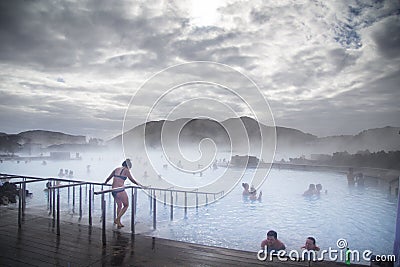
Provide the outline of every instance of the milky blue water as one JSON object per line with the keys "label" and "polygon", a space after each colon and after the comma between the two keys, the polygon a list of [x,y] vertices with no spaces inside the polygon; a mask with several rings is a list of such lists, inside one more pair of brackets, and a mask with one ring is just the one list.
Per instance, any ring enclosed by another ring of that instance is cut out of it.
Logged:
{"label": "milky blue water", "polygon": [[[397,202],[389,198],[385,185],[379,187],[375,181],[369,181],[364,188],[348,187],[345,174],[330,172],[311,172],[273,169],[262,187],[263,197],[261,202],[244,201],[240,184],[222,199],[207,206],[189,209],[186,219],[182,208],[174,208],[174,221],[169,220],[169,208],[159,203],[157,215],[157,230],[148,233],[160,237],[189,242],[249,251],[258,251],[267,231],[272,229],[278,232],[278,239],[285,243],[287,250],[299,250],[308,236],[314,236],[320,249],[337,248],[336,241],[340,238],[346,239],[349,249],[370,250],[375,254],[392,254],[394,238]],[[103,182],[114,167],[120,165],[121,158],[117,156],[101,155],[83,155],[83,160],[71,161],[48,161],[44,167],[41,161],[23,162],[4,162],[0,164],[0,172],[45,177],[56,177],[60,168],[74,170],[75,179]],[[152,220],[147,196],[141,193],[138,200],[138,213],[137,220],[151,228]],[[45,184],[37,183],[27,186],[34,194],[28,201],[28,207],[43,206],[46,202],[46,194],[43,190]],[[322,194],[317,198],[308,198],[301,196],[310,183],[320,183],[327,192]],[[69,210],[71,205],[66,203],[66,190],[62,192],[63,209]],[[241,182],[247,182],[251,177],[253,170],[248,169]],[[99,200],[96,195],[95,216],[99,216]],[[129,210],[124,219],[125,224],[129,225]],[[91,164],[89,174],[86,166]],[[113,216],[110,208],[108,216]]]}

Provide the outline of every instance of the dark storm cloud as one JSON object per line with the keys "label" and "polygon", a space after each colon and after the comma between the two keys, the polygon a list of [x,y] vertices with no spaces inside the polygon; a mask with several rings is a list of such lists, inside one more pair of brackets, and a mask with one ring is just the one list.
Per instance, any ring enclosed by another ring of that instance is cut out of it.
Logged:
{"label": "dark storm cloud", "polygon": [[[261,1],[232,1],[221,3],[217,10],[206,10],[208,15],[214,12],[217,19],[212,23],[204,24],[204,20],[194,18],[191,2],[153,1],[61,1],[16,1],[0,1],[0,116],[3,127],[0,131],[14,131],[23,127],[30,129],[37,127],[58,127],[79,133],[101,133],[108,137],[115,131],[119,133],[121,120],[132,96],[148,78],[167,67],[189,61],[214,61],[228,65],[252,78],[261,88],[271,103],[277,123],[318,134],[335,133],[340,130],[354,133],[352,123],[358,119],[357,130],[362,126],[368,128],[388,122],[399,125],[400,121],[394,119],[399,107],[393,99],[398,99],[399,69],[399,16],[400,4],[396,1],[301,1],[294,4],[290,1],[265,2]],[[144,87],[146,94],[139,95],[134,117],[146,110],[144,104],[158,97],[166,88],[183,77],[201,78],[238,88],[249,101],[253,101],[255,110],[266,110],[256,91],[246,82],[237,78],[237,72],[225,72],[220,68],[189,67]],[[187,100],[190,96],[218,99],[238,111],[246,111],[246,107],[224,91],[206,90],[194,86],[185,88],[184,93],[168,97],[164,109],[168,110]]]}

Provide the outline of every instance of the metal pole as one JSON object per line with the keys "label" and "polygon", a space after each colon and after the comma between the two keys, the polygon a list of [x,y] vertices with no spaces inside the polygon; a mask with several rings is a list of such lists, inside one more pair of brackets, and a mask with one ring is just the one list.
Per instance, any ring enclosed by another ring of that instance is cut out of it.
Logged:
{"label": "metal pole", "polygon": [[79,199],[80,197],[79,208],[79,219],[83,218],[82,217],[82,187],[80,184]]}
{"label": "metal pole", "polygon": [[[49,206],[50,199],[49,195],[51,194],[49,194],[50,190],[48,189],[48,185],[46,182],[46,184],[47,192],[46,190],[47,196],[47,209],[49,209],[50,205]],[[46,181],[49,182],[49,180]]]}
{"label": "metal pole", "polygon": [[57,189],[57,235],[60,235],[60,198],[59,189]]}
{"label": "metal pole", "polygon": [[73,184],[73,197],[72,201],[73,209],[72,210],[74,214],[75,212],[75,187]]}
{"label": "metal pole", "polygon": [[[95,207],[94,194],[92,194],[92,195],[92,207],[93,211],[95,208],[94,205]],[[95,186],[93,183],[92,188],[92,192],[96,191],[95,190]]]}
{"label": "metal pole", "polygon": [[196,191],[196,210],[198,210],[198,194]]}
{"label": "metal pole", "polygon": [[116,217],[116,201],[114,197],[113,204],[113,214],[114,218],[113,216],[114,220]]}
{"label": "metal pole", "polygon": [[206,192],[206,207],[208,204],[208,194]]}
{"label": "metal pole", "polygon": [[22,222],[22,184],[20,184],[19,193],[19,197],[18,214],[18,227],[21,228]]}
{"label": "metal pole", "polygon": [[150,214],[152,210],[152,196],[153,192],[154,191],[150,190],[149,198],[149,202],[150,206],[149,204],[150,210]]}
{"label": "metal pole", "polygon": [[[101,211],[103,208],[103,199],[105,198],[102,197],[100,205],[101,207]],[[103,184],[101,187],[101,191],[103,191]]]}
{"label": "metal pole", "polygon": [[87,184],[85,184],[85,203],[87,203],[87,199],[88,195],[87,196],[88,193],[87,188]]}
{"label": "metal pole", "polygon": [[153,199],[153,228],[155,231],[156,227],[156,193],[154,189],[153,191],[154,196]]}
{"label": "metal pole", "polygon": [[89,189],[89,208],[88,212],[89,220],[89,225],[92,226],[92,188],[90,184]]}
{"label": "metal pole", "polygon": [[137,206],[137,197],[138,193],[137,192],[137,188],[135,188],[134,191],[134,202],[135,214],[136,216]]}
{"label": "metal pole", "polygon": [[[52,189],[48,189],[49,201],[49,216],[52,212]],[[51,187],[51,184],[50,185]]]}
{"label": "metal pole", "polygon": [[133,235],[135,232],[135,196],[133,188],[131,190],[131,198],[132,202],[131,213],[131,231]]}
{"label": "metal pole", "polygon": [[106,226],[106,202],[104,198],[104,194],[102,194],[102,244],[105,245],[106,245],[106,234],[105,230]]}
{"label": "metal pole", "polygon": [[[68,191],[68,197],[67,202],[69,205],[70,201],[70,186],[69,185],[68,188],[67,187]],[[70,185],[71,182],[68,182],[68,186],[69,184]]]}
{"label": "metal pole", "polygon": [[185,220],[187,217],[187,192],[185,192],[185,198],[184,202],[185,200],[184,214]]}
{"label": "metal pole", "polygon": [[173,218],[173,194],[171,190],[171,196],[170,194],[171,199],[170,206],[170,219],[172,222]]}
{"label": "metal pole", "polygon": [[[22,199],[23,200],[22,205],[22,215],[23,217],[25,213],[26,203],[26,183],[23,183],[22,186],[23,186]],[[23,181],[25,182],[26,180],[24,177]]]}
{"label": "metal pole", "polygon": [[[52,214],[53,216],[52,225],[53,229],[55,226],[56,206],[56,192],[54,188],[52,192],[53,196],[53,208]],[[53,187],[55,184],[54,182]]]}
{"label": "metal pole", "polygon": [[164,206],[166,206],[166,191],[164,191]]}

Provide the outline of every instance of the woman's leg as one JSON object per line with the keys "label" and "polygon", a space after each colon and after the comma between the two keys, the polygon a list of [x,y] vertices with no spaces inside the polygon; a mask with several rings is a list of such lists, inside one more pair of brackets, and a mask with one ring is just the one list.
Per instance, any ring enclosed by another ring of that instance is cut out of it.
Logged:
{"label": "woman's leg", "polygon": [[121,218],[127,210],[129,206],[129,200],[126,192],[124,190],[123,192],[119,192],[117,196],[120,201],[121,202],[123,206],[119,211],[117,214],[117,218],[115,219],[118,225],[118,227],[124,227],[121,222]]}
{"label": "woman's leg", "polygon": [[123,205],[121,200],[118,196],[118,193],[114,193],[113,191],[113,196],[115,201],[117,205],[117,216],[114,221],[114,223],[118,225],[120,223],[117,221],[118,215],[119,214],[121,210]]}

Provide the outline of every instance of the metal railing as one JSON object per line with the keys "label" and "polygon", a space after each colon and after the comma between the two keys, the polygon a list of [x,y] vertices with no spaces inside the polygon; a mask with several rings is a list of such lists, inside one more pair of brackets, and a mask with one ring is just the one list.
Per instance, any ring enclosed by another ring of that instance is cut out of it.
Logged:
{"label": "metal railing", "polygon": [[[170,220],[173,220],[174,200],[173,193],[177,194],[176,195],[175,202],[177,205],[177,199],[178,193],[184,194],[184,215],[187,219],[188,198],[188,194],[195,194],[196,198],[196,210],[199,206],[198,197],[200,195],[205,195],[206,201],[206,205],[208,205],[208,196],[212,195],[215,201],[216,196],[221,196],[224,194],[224,190],[216,193],[204,192],[199,192],[198,189],[190,191],[172,189],[172,188],[141,187],[139,186],[127,186],[125,187],[121,187],[94,192],[95,195],[101,195],[102,211],[102,238],[103,244],[106,244],[106,202],[104,196],[105,194],[115,192],[120,192],[122,188],[123,190],[131,189],[131,233],[135,235],[135,217],[137,209],[137,189],[147,190],[150,202],[150,211],[152,211],[153,223],[153,229],[155,230],[157,226],[157,198],[156,194],[157,190],[159,193],[164,192],[164,199],[163,203],[166,207],[166,193],[169,192],[170,194]],[[115,217],[115,200],[114,202],[114,219]]]}
{"label": "metal railing", "polygon": [[[215,200],[217,196],[222,196],[224,191],[215,193],[207,192],[201,192],[197,189],[189,191],[173,189],[173,187],[167,188],[130,186],[108,189],[104,190],[104,186],[112,186],[109,184],[83,181],[49,177],[51,178],[44,178],[28,176],[14,175],[0,173],[0,179],[21,179],[23,181],[9,182],[19,186],[18,205],[18,227],[21,228],[23,219],[25,214],[26,204],[26,184],[38,182],[50,182],[51,184],[46,184],[48,197],[47,202],[48,216],[52,215],[52,228],[56,227],[56,233],[60,236],[60,207],[61,203],[60,190],[67,188],[67,203],[70,204],[70,195],[72,187],[72,212],[75,213],[75,200],[76,192],[75,188],[79,186],[79,220],[81,220],[83,211],[82,206],[83,200],[82,187],[86,186],[85,191],[85,195],[88,200],[88,223],[91,228],[93,224],[92,212],[94,204],[94,195],[101,195],[101,212],[102,234],[103,245],[107,242],[105,233],[106,227],[106,205],[105,194],[109,193],[109,200],[111,204],[111,193],[122,189],[127,190],[131,189],[131,233],[135,235],[135,218],[137,209],[138,189],[145,190],[149,198],[150,210],[153,220],[152,225],[155,230],[157,226],[157,201],[163,202],[165,207],[167,204],[167,194],[169,193],[170,218],[171,222],[174,218],[174,207],[178,207],[178,195],[182,193],[183,197],[184,218],[187,218],[188,204],[188,195],[195,195],[195,206],[197,210],[199,206],[199,196],[203,195],[205,198],[205,205],[209,204],[209,197]],[[114,219],[116,216],[116,203],[113,199],[114,207]],[[101,191],[95,191],[95,186],[101,186]],[[70,184],[57,185],[58,182],[67,182]],[[160,199],[157,198],[157,193],[159,193]],[[161,201],[163,192],[163,201]],[[86,189],[89,185],[89,190]]]}
{"label": "metal railing", "polygon": [[[52,226],[56,228],[57,235],[60,235],[60,189],[68,188],[68,204],[70,201],[70,189],[72,186],[72,210],[75,214],[75,187],[79,186],[79,220],[81,220],[83,211],[82,206],[83,201],[82,186],[89,186],[89,196],[88,198],[89,202],[88,213],[89,225],[92,226],[92,215],[94,194],[93,194],[95,185],[101,186],[102,191],[104,186],[112,186],[104,183],[89,182],[76,180],[57,178],[44,178],[27,176],[4,174],[0,173],[0,179],[22,179],[22,181],[10,182],[12,184],[19,185],[18,202],[18,227],[21,228],[26,206],[26,184],[38,182],[50,182],[52,186],[47,186],[47,207],[49,211],[48,215],[52,215],[53,221]],[[58,182],[67,182],[70,184],[62,185],[57,185]],[[86,187],[85,192],[87,198],[88,191]]]}

